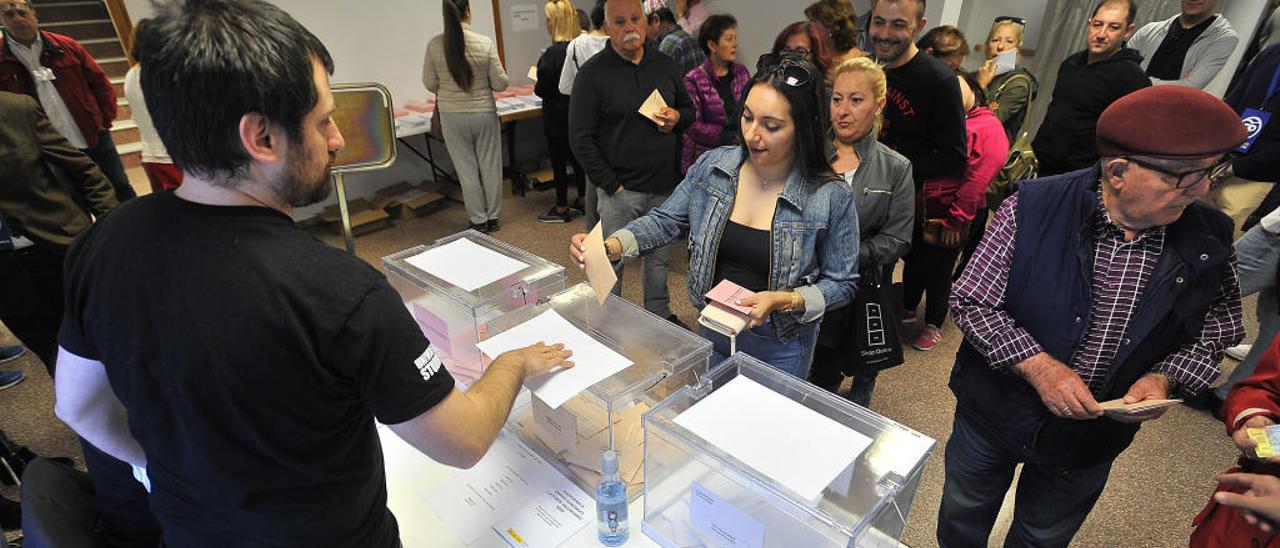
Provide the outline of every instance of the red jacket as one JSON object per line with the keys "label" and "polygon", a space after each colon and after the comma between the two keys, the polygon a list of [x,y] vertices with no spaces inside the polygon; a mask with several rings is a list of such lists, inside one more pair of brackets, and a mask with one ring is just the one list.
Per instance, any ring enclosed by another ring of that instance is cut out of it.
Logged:
{"label": "red jacket", "polygon": [[[1237,417],[1247,409],[1259,409],[1264,411],[1249,416],[1265,415],[1280,423],[1280,339],[1276,340],[1258,362],[1254,375],[1236,384],[1231,390],[1221,409],[1228,436],[1237,430]],[[1220,505],[1210,496],[1208,503],[1192,523],[1195,527],[1190,540],[1190,548],[1234,547],[1238,546],[1280,548],[1280,540],[1275,533],[1268,534],[1247,523],[1238,509]],[[1280,466],[1241,458],[1239,466],[1229,471],[1280,475]],[[1243,492],[1242,488],[1228,488],[1219,486],[1217,491]]]}
{"label": "red jacket", "polygon": [[967,150],[968,163],[960,178],[938,178],[925,181],[916,207],[923,207],[918,218],[942,218],[945,229],[953,231],[964,231],[980,207],[985,207],[987,187],[1004,166],[1010,146],[1002,124],[996,116],[986,107],[976,107],[966,114]]}
{"label": "red jacket", "polygon": [[[101,132],[110,129],[111,123],[117,115],[116,98],[113,88],[103,70],[82,45],[71,38],[47,31],[39,31],[43,41],[41,65],[52,69],[55,76],[54,84],[77,124],[90,148],[96,146]],[[9,49],[7,40],[0,40],[0,91],[26,94],[39,100],[31,73]]]}

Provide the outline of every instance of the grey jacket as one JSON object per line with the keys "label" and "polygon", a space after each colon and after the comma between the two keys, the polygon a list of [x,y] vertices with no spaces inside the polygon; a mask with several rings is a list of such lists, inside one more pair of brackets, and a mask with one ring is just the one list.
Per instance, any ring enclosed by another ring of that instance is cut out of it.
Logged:
{"label": "grey jacket", "polygon": [[445,58],[443,34],[435,37],[428,44],[425,55],[423,81],[427,90],[437,95],[437,107],[440,112],[459,113],[497,112],[493,92],[506,90],[510,81],[501,64],[495,45],[490,38],[472,31],[469,24],[463,23],[467,57],[471,65],[474,76],[472,84],[466,91],[460,88],[449,73]]}
{"label": "grey jacket", "polygon": [[893,264],[910,250],[915,212],[915,196],[911,164],[905,157],[882,144],[876,138],[876,132],[872,131],[854,145],[860,160],[859,167],[846,182],[854,196],[860,230],[860,243],[858,253],[859,270]]}
{"label": "grey jacket", "polygon": [[[1178,85],[1203,89],[1215,78],[1233,52],[1238,42],[1238,36],[1229,22],[1219,13],[1209,27],[1193,42],[1188,51],[1181,70],[1182,80],[1163,80],[1151,77],[1152,85]],[[1135,32],[1128,42],[1128,47],[1138,50],[1143,58],[1141,66],[1144,71],[1148,68],[1151,59],[1167,35],[1170,25],[1176,24],[1180,14],[1166,20],[1148,23]]]}

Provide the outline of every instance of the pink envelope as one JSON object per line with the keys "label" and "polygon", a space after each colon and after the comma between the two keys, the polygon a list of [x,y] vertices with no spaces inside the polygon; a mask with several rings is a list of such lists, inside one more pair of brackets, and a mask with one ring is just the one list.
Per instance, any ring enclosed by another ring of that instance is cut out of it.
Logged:
{"label": "pink envelope", "polygon": [[736,301],[743,299],[755,293],[728,280],[723,280],[705,295],[707,299],[743,314],[750,314],[752,307],[736,304]]}

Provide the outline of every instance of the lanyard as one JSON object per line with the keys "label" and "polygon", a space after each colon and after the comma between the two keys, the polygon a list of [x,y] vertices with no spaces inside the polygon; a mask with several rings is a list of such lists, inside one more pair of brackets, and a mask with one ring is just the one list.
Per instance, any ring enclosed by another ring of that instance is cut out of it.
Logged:
{"label": "lanyard", "polygon": [[1268,106],[1276,96],[1278,88],[1280,88],[1280,67],[1279,65],[1271,81],[1262,104],[1262,108],[1265,109],[1267,104]]}

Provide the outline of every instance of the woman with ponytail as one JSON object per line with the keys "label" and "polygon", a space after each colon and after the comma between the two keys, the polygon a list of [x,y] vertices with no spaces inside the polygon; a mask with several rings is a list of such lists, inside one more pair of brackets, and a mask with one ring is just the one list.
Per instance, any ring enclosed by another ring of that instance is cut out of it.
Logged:
{"label": "woman with ponytail", "polygon": [[440,117],[446,147],[461,185],[471,228],[485,232],[497,231],[502,191],[501,125],[497,113],[493,93],[508,88],[508,77],[501,65],[496,47],[491,39],[470,29],[471,13],[468,0],[443,0],[444,32],[431,40],[427,46],[423,80],[427,90],[437,95],[436,113]]}

